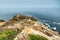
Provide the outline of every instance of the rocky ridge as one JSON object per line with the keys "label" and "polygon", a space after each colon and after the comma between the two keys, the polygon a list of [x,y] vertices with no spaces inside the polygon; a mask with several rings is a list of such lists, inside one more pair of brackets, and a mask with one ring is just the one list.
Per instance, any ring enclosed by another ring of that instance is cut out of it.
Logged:
{"label": "rocky ridge", "polygon": [[[15,15],[13,18],[6,22],[4,22],[4,24],[0,26],[0,32],[8,30],[12,30],[17,31],[17,33],[14,38],[14,40],[29,40],[27,38],[29,34],[37,34],[41,36],[45,37],[49,40],[60,40],[60,36],[58,32],[51,30],[46,26],[42,23],[37,20],[33,17],[32,16],[20,15]],[[8,38],[8,40],[9,40],[9,39]]]}

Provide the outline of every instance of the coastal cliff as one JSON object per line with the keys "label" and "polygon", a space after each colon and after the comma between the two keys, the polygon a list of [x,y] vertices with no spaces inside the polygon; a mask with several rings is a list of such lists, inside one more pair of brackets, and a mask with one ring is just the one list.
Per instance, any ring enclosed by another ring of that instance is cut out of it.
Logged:
{"label": "coastal cliff", "polygon": [[[4,24],[0,25],[0,40],[30,40],[29,37],[29,35],[34,34],[32,35],[37,35],[41,36],[37,39],[36,40],[60,40],[60,36],[59,32],[54,31],[50,29],[41,22],[36,19],[34,18],[36,17],[24,15],[14,15],[16,16],[12,16],[14,17],[12,18],[8,21],[5,22],[4,20]],[[35,40],[35,39],[36,38],[32,39],[33,40]],[[41,38],[42,39],[40,39],[40,38]]]}

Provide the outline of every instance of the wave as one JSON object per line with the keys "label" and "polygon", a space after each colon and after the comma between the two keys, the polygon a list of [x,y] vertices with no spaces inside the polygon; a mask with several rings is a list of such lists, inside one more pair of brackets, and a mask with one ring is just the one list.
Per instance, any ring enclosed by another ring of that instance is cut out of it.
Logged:
{"label": "wave", "polygon": [[52,22],[53,24],[60,25],[60,23]]}

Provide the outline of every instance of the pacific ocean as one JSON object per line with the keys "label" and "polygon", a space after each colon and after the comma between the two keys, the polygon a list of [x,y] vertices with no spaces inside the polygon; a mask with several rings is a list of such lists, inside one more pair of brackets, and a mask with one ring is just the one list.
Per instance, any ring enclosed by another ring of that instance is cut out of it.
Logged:
{"label": "pacific ocean", "polygon": [[58,8],[21,8],[17,7],[19,8],[15,8],[11,7],[13,8],[0,8],[0,19],[3,20],[7,20],[11,19],[14,15],[19,14],[27,15],[31,15],[35,17],[39,20],[50,25],[50,27],[56,27],[57,28],[56,31],[60,32],[60,16],[59,12],[60,14],[60,9]]}

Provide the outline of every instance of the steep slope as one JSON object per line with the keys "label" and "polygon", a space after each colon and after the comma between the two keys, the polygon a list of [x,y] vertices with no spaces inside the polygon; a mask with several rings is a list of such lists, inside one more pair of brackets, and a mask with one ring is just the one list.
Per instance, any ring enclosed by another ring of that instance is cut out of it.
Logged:
{"label": "steep slope", "polygon": [[[16,40],[23,40],[21,39],[26,40],[27,40],[29,34],[34,34],[39,35],[45,37],[49,40],[60,40],[60,37],[58,33],[51,30],[50,30],[44,26],[43,25],[39,26],[30,25],[26,27],[25,27],[24,31],[23,29],[21,33],[19,33],[15,39]],[[45,28],[44,29],[44,27],[45,27]]]}
{"label": "steep slope", "polygon": [[[2,24],[0,28],[0,32],[1,32],[5,33],[3,32],[7,30],[12,30],[17,32],[18,33],[14,34],[15,36],[14,35],[14,40],[28,40],[28,35],[31,34],[39,35],[48,39],[49,40],[60,40],[60,36],[58,32],[50,30],[50,29],[46,27],[48,26],[46,26],[42,23],[38,21],[33,17],[32,16],[20,15],[15,15],[13,18],[6,22],[4,22],[3,26]],[[9,38],[8,40],[10,40]],[[1,35],[1,34],[0,33],[0,35]],[[12,36],[12,35],[11,34],[11,36]]]}

